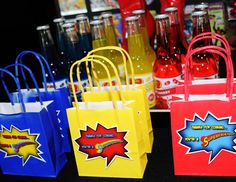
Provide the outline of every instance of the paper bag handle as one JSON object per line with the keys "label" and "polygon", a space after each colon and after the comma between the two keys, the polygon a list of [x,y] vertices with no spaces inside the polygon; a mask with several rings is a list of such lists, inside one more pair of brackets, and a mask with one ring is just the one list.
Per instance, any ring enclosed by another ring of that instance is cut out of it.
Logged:
{"label": "paper bag handle", "polygon": [[[223,52],[225,52],[223,49],[225,49],[226,50],[229,57],[231,59],[230,64],[232,63],[231,53],[231,49],[229,44],[225,37],[219,34],[212,32],[204,32],[206,33],[202,33],[194,37],[189,45],[188,50],[187,52],[191,51],[193,49],[193,45],[197,42],[201,40],[206,39],[212,38],[220,41],[224,46],[224,48],[220,47],[222,48]],[[233,67],[233,65],[230,65],[230,67]]]}
{"label": "paper bag handle", "polygon": [[188,47],[188,51],[190,51],[193,47],[194,43],[203,39],[207,39],[212,38],[220,41],[224,45],[225,49],[227,49],[228,52],[229,50],[229,55],[231,55],[230,46],[226,38],[223,36],[217,33],[211,32],[207,32],[199,34],[194,37],[193,38]]}
{"label": "paper bag handle", "polygon": [[[110,89],[111,93],[113,92],[112,85],[111,77],[108,69],[105,64],[101,63],[101,61],[94,59],[87,59],[87,57],[84,58],[73,63],[70,68],[70,81],[72,85],[72,90],[75,102],[75,105],[77,109],[79,109],[78,100],[76,96],[74,84],[72,72],[73,72],[73,68],[77,65],[77,73],[80,73],[79,72],[79,66],[82,62],[86,62],[87,61],[92,62],[92,61],[102,65],[107,73],[110,86]],[[117,108],[117,104],[114,99],[113,94],[111,94],[112,98],[112,101],[115,108]],[[80,79],[80,75],[78,78],[79,86],[81,88],[83,87]],[[79,74],[78,74],[77,74],[78,77]],[[123,102],[125,101],[123,100],[122,100]],[[87,103],[86,101],[85,103]]]}
{"label": "paper bag handle", "polygon": [[[135,86],[134,71],[133,65],[131,59],[131,58],[126,50],[120,47],[116,46],[106,46],[98,48],[97,48],[93,50],[88,53],[88,56],[98,51],[105,50],[115,50],[121,53],[123,59],[125,72],[126,80],[127,90],[129,85],[129,81],[127,67],[126,65],[128,64],[125,62],[128,61],[130,65],[131,77],[132,81],[132,85]],[[127,59],[126,61],[125,55],[127,58]]]}
{"label": "paper bag handle", "polygon": [[[7,70],[12,67],[21,67],[21,69],[24,69],[28,71],[33,82],[35,86],[39,99],[41,105],[43,105],[43,104],[39,88],[36,80],[31,70],[26,66],[22,64],[11,64],[7,66],[3,69]],[[9,98],[10,98],[10,93],[6,86],[6,84],[3,78],[4,71],[3,73],[2,71],[1,76],[1,80],[4,87],[6,91]],[[16,78],[20,84],[19,78],[19,75],[16,75]]]}
{"label": "paper bag handle", "polygon": [[[118,85],[119,87],[122,92],[122,86],[118,73],[117,69],[113,63],[107,58],[103,56],[97,55],[88,55],[90,56],[86,56],[86,58],[91,59],[95,58],[95,59],[97,58],[98,60],[101,59],[104,61],[105,61],[110,64],[115,74],[116,79],[117,77]],[[91,80],[91,77],[89,73],[90,73],[89,68],[86,66],[87,71],[88,75],[90,78]],[[94,91],[92,84],[90,82],[90,90]],[[92,68],[93,70],[93,66],[92,64]],[[99,83],[99,87],[101,87],[100,85]],[[91,62],[93,63],[92,60]]]}
{"label": "paper bag handle", "polygon": [[[12,78],[16,84],[17,89],[19,97],[19,99],[21,103],[23,111],[23,112],[27,112],[26,111],[25,105],[23,100],[23,96],[21,92],[20,84],[18,79],[16,79],[14,75],[9,71],[5,69],[0,68],[0,72],[2,73],[3,72],[7,74],[11,77],[12,77]],[[14,103],[11,97],[9,97],[11,104],[14,105]],[[6,84],[4,87],[5,90],[9,90],[6,88]]]}
{"label": "paper bag handle", "polygon": [[[46,67],[50,78],[53,84],[54,89],[56,89],[56,86],[53,74],[52,73],[51,69],[46,59],[40,54],[33,51],[25,50],[27,51],[23,51],[17,55],[17,57],[15,61],[16,64],[21,63],[22,63],[22,57],[28,54],[30,54],[34,55],[39,62],[41,67],[42,74],[42,78],[44,85],[46,93],[48,90],[47,86],[45,85],[47,85],[46,74],[44,65],[44,63]],[[26,80],[26,77],[21,67],[22,76],[26,84],[27,85],[29,84],[27,84]],[[17,76],[18,74],[18,70],[17,66],[15,70],[16,74]],[[27,86],[27,90],[28,89],[30,88]]]}
{"label": "paper bag handle", "polygon": [[187,53],[186,58],[186,63],[184,79],[185,86],[184,84],[185,92],[185,100],[188,101],[189,99],[189,90],[188,88],[192,83],[190,65],[190,59],[192,56],[192,55],[202,51],[208,52],[220,55],[224,60],[227,66],[225,67],[228,69],[226,73],[231,75],[227,76],[227,84],[226,82],[227,88],[227,97],[228,95],[229,99],[232,99],[233,87],[233,82],[234,74],[233,67],[229,66],[233,64],[229,63],[231,60],[229,57],[228,53],[225,50],[227,57],[221,52],[222,50],[217,46],[203,46],[205,47],[200,47],[190,51],[190,52]]}

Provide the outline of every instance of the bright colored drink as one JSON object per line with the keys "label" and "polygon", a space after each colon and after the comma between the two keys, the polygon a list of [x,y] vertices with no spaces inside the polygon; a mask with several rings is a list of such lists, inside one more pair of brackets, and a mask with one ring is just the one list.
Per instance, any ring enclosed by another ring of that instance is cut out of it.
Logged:
{"label": "bright colored drink", "polygon": [[77,32],[79,39],[79,43],[83,53],[83,57],[87,56],[88,52],[92,50],[92,40],[90,27],[88,17],[84,15],[79,15],[76,17],[77,27]]}
{"label": "bright colored drink", "polygon": [[179,81],[181,78],[182,74],[182,70],[181,63],[177,56],[176,56],[170,51],[174,49],[169,46],[173,46],[170,43],[170,31],[169,18],[168,14],[162,14],[155,16],[156,24],[156,31],[158,48],[157,49],[157,58],[153,68],[156,102],[156,107],[159,109],[168,109],[170,108],[170,104],[171,96],[174,92],[176,85],[178,85]]}
{"label": "bright colored drink", "polygon": [[146,88],[146,95],[149,103],[149,107],[151,108],[155,106],[155,99],[154,88],[152,72],[152,65],[147,61],[147,57],[144,46],[143,38],[138,28],[138,22],[136,21],[139,19],[135,16],[131,16],[126,18],[128,34],[128,51],[132,61],[134,70],[135,83],[138,84],[145,84]]}
{"label": "bright colored drink", "polygon": [[[91,24],[92,36],[92,43],[93,49],[99,48],[101,47],[108,46],[107,40],[105,34],[104,27],[102,21],[99,20],[95,20],[90,23]],[[109,85],[109,83],[108,76],[104,68],[101,64],[95,63],[93,63],[95,74],[93,74],[93,78],[95,82],[98,81],[101,86],[105,86]],[[117,84],[117,80],[114,73],[113,68],[112,70],[111,65],[102,59],[99,59],[100,61],[106,65],[109,70],[111,77],[113,86]],[[108,50],[100,50],[102,51],[98,51],[94,54],[98,55],[103,56],[111,60],[111,52]]]}
{"label": "bright colored drink", "polygon": [[[115,28],[113,20],[113,16],[111,13],[105,12],[107,13],[103,13],[101,16],[104,26],[105,33],[107,41],[108,46],[117,46],[118,48],[118,40],[115,32]],[[111,60],[115,65],[119,72],[119,75],[122,82],[123,84],[125,81],[124,65],[124,61],[122,56],[121,53],[115,50],[110,50],[111,58]]]}
{"label": "bright colored drink", "polygon": [[138,10],[134,10],[133,13],[134,14],[139,17],[138,18],[139,30],[143,38],[144,46],[147,56],[147,58],[150,64],[153,65],[155,61],[156,57],[156,54],[152,47],[151,47],[149,38],[148,33],[146,21],[145,16],[145,10],[140,9]]}
{"label": "bright colored drink", "polygon": [[[217,78],[219,70],[218,69],[217,57],[213,54],[204,52],[200,52],[193,55],[192,64],[192,73],[195,79],[208,79]],[[192,13],[193,21],[193,37],[201,33],[210,31],[209,30],[208,25],[209,20],[208,19],[207,13],[204,11],[195,11]],[[212,44],[212,40],[210,39],[204,39],[194,44],[195,47],[199,47],[206,46]]]}
{"label": "bright colored drink", "polygon": [[[42,54],[46,59],[47,60],[49,65],[50,65],[51,70],[54,77],[56,87],[58,88],[67,86],[67,73],[64,67],[64,62],[62,61],[60,61],[57,51],[56,46],[52,37],[49,25],[42,25],[44,26],[39,26],[36,28],[38,32],[40,45]],[[49,74],[46,74],[47,82],[47,86],[48,88],[52,88],[53,86],[52,80],[50,79]]]}

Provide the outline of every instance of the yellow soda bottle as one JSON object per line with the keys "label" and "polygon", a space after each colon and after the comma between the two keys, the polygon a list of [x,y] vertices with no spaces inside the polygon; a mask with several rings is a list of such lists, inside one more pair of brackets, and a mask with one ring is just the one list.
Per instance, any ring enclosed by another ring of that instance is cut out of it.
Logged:
{"label": "yellow soda bottle", "polygon": [[156,59],[156,54],[154,50],[153,49],[150,44],[150,40],[148,34],[147,25],[145,17],[145,10],[141,9],[137,9],[137,10],[132,11],[133,14],[138,17],[138,20],[139,30],[143,37],[144,44],[145,50],[146,51],[149,63],[151,63],[151,65],[154,65],[154,63]]}
{"label": "yellow soda bottle", "polygon": [[[113,16],[112,13],[108,12],[105,12],[101,14],[101,20],[103,21],[105,32],[106,37],[108,45],[111,46],[115,46],[119,47],[117,37],[115,32],[115,28],[113,20]],[[124,64],[122,56],[119,51],[114,50],[110,50],[111,54],[112,55],[111,60],[115,65],[117,68],[118,69],[120,78],[123,83],[124,83],[125,77],[124,68]]]}
{"label": "yellow soda bottle", "polygon": [[138,21],[138,17],[136,16],[129,16],[125,19],[126,21],[128,36],[127,38],[128,42],[128,51],[131,58],[133,64],[134,70],[135,83],[138,84],[145,84],[146,89],[146,93],[149,104],[149,108],[151,108],[155,106],[155,98],[154,89],[153,76],[152,72],[153,68],[151,64],[147,60],[147,55],[145,51],[143,38],[142,37],[141,33],[139,32]]}
{"label": "yellow soda bottle", "polygon": [[[93,49],[99,48],[101,47],[108,46],[107,40],[105,34],[103,22],[99,20],[94,20],[90,22],[91,27],[92,41],[92,45]],[[97,74],[95,76],[93,73],[93,79],[97,81],[98,81],[101,86],[105,86],[109,85],[108,76],[103,66],[99,64],[95,63],[93,63],[95,73]],[[111,77],[113,86],[117,84],[117,80],[115,76],[114,70],[112,69],[110,64],[109,64],[105,61],[101,59],[101,63],[102,62],[106,65],[109,70]],[[98,51],[94,54],[98,55],[103,56],[109,59],[111,58],[111,56],[110,51],[104,50],[100,50],[102,51]]]}

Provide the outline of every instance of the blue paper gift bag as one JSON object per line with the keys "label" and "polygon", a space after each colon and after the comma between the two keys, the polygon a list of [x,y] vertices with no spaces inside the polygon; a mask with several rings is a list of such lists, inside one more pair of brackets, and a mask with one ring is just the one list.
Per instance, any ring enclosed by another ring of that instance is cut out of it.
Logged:
{"label": "blue paper gift bag", "polygon": [[62,149],[61,151],[62,145],[59,134],[55,130],[55,125],[54,125],[56,117],[55,105],[54,101],[49,101],[43,102],[39,94],[39,102],[34,102],[24,103],[19,82],[14,76],[13,74],[6,70],[0,68],[0,72],[6,73],[12,77],[16,84],[18,93],[19,103],[14,103],[10,96],[10,103],[0,103],[0,161],[3,174],[31,176],[46,177],[56,177],[67,162],[67,158]]}
{"label": "blue paper gift bag", "polygon": [[[36,59],[39,63],[41,68],[42,76],[42,80],[43,84],[45,87],[40,89],[40,94],[43,101],[47,101],[52,100],[56,103],[55,104],[57,115],[57,120],[60,127],[61,135],[63,139],[63,150],[66,152],[71,152],[71,144],[69,134],[69,130],[68,121],[66,113],[66,109],[70,107],[71,105],[69,99],[69,92],[67,87],[56,88],[56,86],[52,72],[50,66],[49,66],[47,61],[41,54],[31,51],[22,51],[17,57],[15,62],[16,64],[21,63],[22,63],[23,59],[22,61],[23,56],[30,54],[34,56],[35,56],[34,62]],[[33,102],[37,100],[37,94],[35,90],[36,89],[30,89],[27,83],[27,78],[24,73],[22,69],[23,68],[19,68],[21,69],[22,76],[25,83],[27,89],[23,90],[22,89],[23,98],[25,102]],[[46,74],[50,77],[53,87],[54,88],[48,88],[46,87],[47,83]],[[13,98],[16,102],[19,100],[17,94],[18,93],[12,93],[13,97]],[[17,78],[19,75],[19,70],[17,66],[16,67],[15,66],[15,70]],[[45,70],[45,69],[45,65],[47,69],[47,74]]]}

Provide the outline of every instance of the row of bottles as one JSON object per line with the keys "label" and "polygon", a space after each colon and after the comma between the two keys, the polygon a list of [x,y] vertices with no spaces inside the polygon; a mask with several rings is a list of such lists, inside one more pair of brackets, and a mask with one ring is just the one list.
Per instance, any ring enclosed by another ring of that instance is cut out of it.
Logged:
{"label": "row of bottles", "polygon": [[[166,14],[160,14],[155,16],[156,26],[156,33],[157,51],[156,49],[157,58],[155,62],[153,70],[155,83],[156,103],[157,108],[164,109],[168,109],[171,97],[174,92],[174,88],[178,85],[179,80],[183,78],[184,72],[185,59],[186,49],[182,43],[183,41],[179,39],[180,35],[181,35],[178,20],[177,7],[169,7],[165,9]],[[210,53],[204,52],[200,52],[193,55],[192,62],[191,71],[194,79],[210,79],[218,77],[219,69],[219,58],[215,55]],[[196,6],[194,12],[192,13],[193,27],[193,38],[203,32],[210,32],[210,26],[207,8],[206,4],[201,4]],[[198,41],[194,46],[194,48],[203,46],[212,45],[212,39],[203,39],[202,41]]]}
{"label": "row of bottles", "polygon": [[[66,22],[64,18],[57,18],[53,20],[55,27],[56,41],[56,45],[52,35],[49,25],[38,26],[37,29],[39,37],[39,41],[41,46],[41,51],[42,55],[46,58],[49,63],[51,67],[52,72],[54,76],[57,88],[64,87],[68,87],[71,95],[72,94],[71,85],[68,81],[69,79],[69,70],[71,65],[74,61],[78,60],[87,55],[88,52],[92,49],[91,42],[91,35],[89,23],[87,16],[78,16],[75,22]],[[81,65],[80,70],[80,75],[84,86],[86,86],[88,78],[85,69],[85,65]],[[47,87],[51,87],[53,86],[49,77],[46,75],[48,80]],[[79,98],[79,93],[78,84],[75,84],[76,91]]]}
{"label": "row of bottles", "polygon": [[[186,47],[182,44],[180,28],[178,17],[178,11],[176,7],[169,7],[165,9],[166,14],[159,14],[155,16],[156,28],[156,38],[157,48],[155,51],[151,46],[147,31],[147,24],[144,16],[146,12],[142,9],[134,10],[132,16],[128,16],[125,20],[127,27],[128,52],[131,58],[134,68],[135,83],[142,83],[146,85],[148,99],[150,108],[157,106],[158,109],[169,109],[168,101],[176,86],[183,77],[183,69],[185,62]],[[41,32],[47,32],[47,39],[51,39],[46,43],[42,44],[43,53],[49,61],[55,76],[60,82],[59,86],[66,85],[68,81],[68,69],[73,62],[87,55],[90,50],[106,46],[119,46],[115,31],[115,27],[113,21],[113,14],[106,12],[101,14],[100,19],[89,21],[86,16],[77,16],[75,23],[71,22],[66,23],[62,18],[54,20],[57,30],[58,57],[54,56],[56,51],[48,47],[54,44],[49,30],[49,26],[41,26],[37,28],[41,37],[41,42],[45,41],[45,35]],[[192,72],[195,79],[213,78],[217,77],[219,67],[216,62],[217,57],[208,53],[198,53],[193,56]],[[201,5],[192,13],[193,23],[193,37],[200,33],[210,31],[209,26],[209,18],[205,6]],[[108,58],[114,63],[118,70],[121,81],[125,84],[124,65],[121,54],[117,51],[113,50],[101,50],[94,53]],[[107,75],[103,67],[99,64],[94,63],[93,76],[94,83],[98,83],[103,86],[108,85]],[[85,70],[85,65],[82,65],[80,71],[84,86],[87,86],[87,76]],[[107,66],[110,71],[113,85],[117,84],[116,78],[111,66],[101,59]],[[198,42],[197,47],[211,44],[211,40],[207,39],[201,42]],[[60,76],[56,77],[58,71]],[[49,53],[50,50],[55,53]],[[51,57],[57,57],[53,60]],[[57,68],[53,69],[56,64]],[[62,81],[64,77],[65,82]],[[79,94],[78,85],[77,90]]]}

